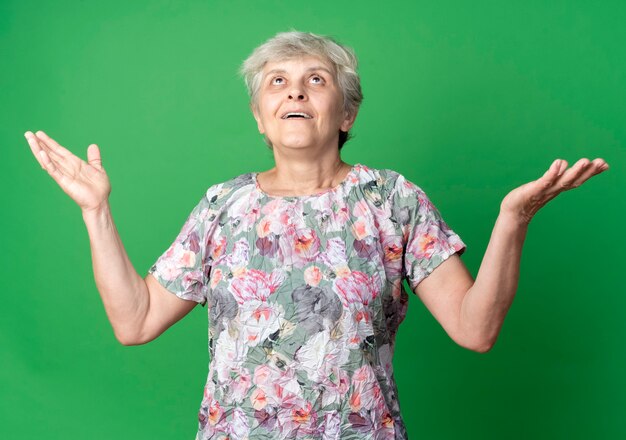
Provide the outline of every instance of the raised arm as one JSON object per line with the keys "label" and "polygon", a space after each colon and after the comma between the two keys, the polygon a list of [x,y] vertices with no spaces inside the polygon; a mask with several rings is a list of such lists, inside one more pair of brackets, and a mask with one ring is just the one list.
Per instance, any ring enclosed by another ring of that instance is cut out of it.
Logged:
{"label": "raised arm", "polygon": [[108,200],[111,189],[110,182],[102,164],[98,147],[94,143],[88,147],[88,162],[83,161],[41,131],[35,134],[26,131],[25,136],[35,157],[41,166],[80,207],[89,235],[94,275],[97,288],[100,294],[108,317],[118,341],[125,345],[143,344],[155,338],[190,311],[197,303],[181,299],[168,292],[148,275],[145,280],[137,273],[129,259],[113,220]]}
{"label": "raised arm", "polygon": [[416,293],[452,338],[462,346],[481,353],[489,351],[495,343],[517,290],[522,250],[529,224],[538,210],[562,192],[578,187],[591,177],[607,170],[609,165],[601,158],[590,161],[584,157],[568,170],[566,161],[555,160],[542,177],[513,190],[504,199],[484,257],[474,281],[458,256],[452,255],[417,286]]}

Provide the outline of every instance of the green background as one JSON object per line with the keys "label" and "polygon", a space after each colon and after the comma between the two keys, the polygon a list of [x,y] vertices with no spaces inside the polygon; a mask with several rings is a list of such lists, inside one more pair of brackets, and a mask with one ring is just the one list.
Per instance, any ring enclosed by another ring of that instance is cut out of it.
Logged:
{"label": "green background", "polygon": [[622,1],[438,1],[373,2],[173,1],[42,2],[6,0],[0,1],[0,159],[3,303],[0,312],[0,437],[4,439],[193,439],[207,368],[207,309],[198,307],[157,339],[143,346],[123,346],[115,339],[93,278],[88,238],[79,208],[37,164],[22,133],[41,129],[84,159],[89,143],[97,143],[113,187],[110,200],[116,224],[135,269],[142,275],[174,239],[187,216],[208,186],[246,172],[271,169],[274,158],[257,131],[237,68],[255,47],[278,32],[293,28],[332,36],[357,51],[365,99],[353,130],[355,137],[341,150],[344,161],[397,170],[425,190],[449,224],[469,246],[462,259],[476,277],[503,197],[511,190],[542,175],[554,159],[605,158],[611,169],[549,202],[531,222],[523,252],[518,293],[494,349],[483,355],[457,346],[413,293],[408,315],[399,332],[394,364],[404,418],[411,439],[626,439],[626,381],[624,257],[625,74],[626,4]]}

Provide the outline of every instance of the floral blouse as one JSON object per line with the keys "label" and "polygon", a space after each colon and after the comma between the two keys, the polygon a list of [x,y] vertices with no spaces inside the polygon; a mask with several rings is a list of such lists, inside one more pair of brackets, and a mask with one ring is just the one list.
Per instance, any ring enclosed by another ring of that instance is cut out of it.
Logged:
{"label": "floral blouse", "polygon": [[210,365],[199,412],[196,439],[408,439],[399,404],[392,363],[396,333],[407,312],[408,296],[401,281],[406,278],[412,290],[451,254],[465,252],[466,245],[447,225],[422,189],[395,171],[355,164],[341,183],[333,188],[307,196],[273,196],[262,191],[253,171],[209,187],[188,218],[174,242],[148,271],[169,291],[181,298],[208,306]]}

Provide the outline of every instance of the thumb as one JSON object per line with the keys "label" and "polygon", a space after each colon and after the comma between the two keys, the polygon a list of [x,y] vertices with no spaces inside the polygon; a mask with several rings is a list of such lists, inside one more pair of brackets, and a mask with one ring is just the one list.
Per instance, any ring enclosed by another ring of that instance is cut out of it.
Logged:
{"label": "thumb", "polygon": [[96,168],[100,170],[102,169],[102,163],[99,149],[97,145],[95,144],[90,144],[87,150],[88,162],[88,163]]}

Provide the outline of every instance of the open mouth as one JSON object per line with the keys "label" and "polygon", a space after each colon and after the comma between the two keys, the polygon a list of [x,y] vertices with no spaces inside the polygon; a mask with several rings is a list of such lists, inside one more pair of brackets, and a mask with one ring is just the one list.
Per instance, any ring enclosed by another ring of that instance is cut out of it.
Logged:
{"label": "open mouth", "polygon": [[307,113],[301,112],[289,112],[284,115],[283,115],[281,119],[312,119],[312,116]]}

